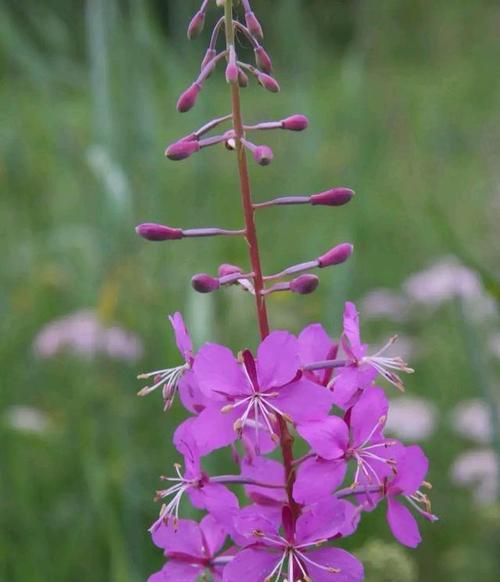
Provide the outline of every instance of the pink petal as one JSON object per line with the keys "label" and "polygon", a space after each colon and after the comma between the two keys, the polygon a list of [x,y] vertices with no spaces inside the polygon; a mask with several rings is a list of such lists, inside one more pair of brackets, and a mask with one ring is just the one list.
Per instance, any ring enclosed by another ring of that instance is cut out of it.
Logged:
{"label": "pink petal", "polygon": [[334,416],[330,416],[318,421],[314,421],[297,424],[297,431],[307,442],[311,447],[314,452],[324,459],[331,460],[343,457],[348,447],[349,431],[347,425],[341,418]]}
{"label": "pink petal", "polygon": [[175,526],[172,519],[166,524],[162,522],[159,527],[152,532],[152,539],[155,545],[163,549],[167,555],[175,553],[198,557],[203,556],[202,545],[203,540],[199,526],[195,521],[190,520],[180,519]]}
{"label": "pink petal", "polygon": [[326,332],[321,324],[316,323],[308,326],[301,332],[298,338],[299,346],[299,354],[303,365],[309,364],[329,358],[334,358],[335,356],[329,354],[335,345]]}
{"label": "pink petal", "polygon": [[272,571],[281,558],[280,554],[276,553],[271,553],[263,549],[258,549],[248,548],[238,553],[227,565],[224,570],[223,577],[223,582],[262,582]]}
{"label": "pink petal", "polygon": [[331,573],[323,569],[307,563],[307,569],[310,576],[314,582],[362,582],[364,579],[364,568],[360,561],[351,554],[346,551],[339,548],[323,548],[306,554],[309,559],[324,567],[331,567],[340,569],[340,573]]}
{"label": "pink petal", "polygon": [[317,503],[307,506],[297,520],[296,525],[296,539],[298,544],[303,544],[331,538],[339,533],[343,528],[345,521],[346,506],[340,501],[333,497],[328,497]]}
{"label": "pink petal", "polygon": [[299,350],[299,345],[297,339],[289,333],[284,331],[272,331],[259,346],[257,354],[257,370],[259,382],[261,390],[282,386],[290,382],[295,378],[300,367]]}
{"label": "pink petal", "polygon": [[189,370],[184,373],[178,384],[178,388],[180,399],[185,408],[194,414],[199,414],[210,402],[200,390],[197,379],[192,370]]}
{"label": "pink petal", "polygon": [[[380,387],[369,387],[363,394],[354,406],[351,411],[349,424],[351,429],[352,441],[352,445],[356,447],[364,443],[381,418],[387,416],[388,406],[388,402],[384,392]],[[375,443],[383,439],[382,432],[385,422],[372,434],[369,442]]]}
{"label": "pink petal", "polygon": [[346,302],[345,305],[343,317],[343,330],[344,334],[349,341],[350,345],[354,352],[361,346],[359,316],[358,312],[354,303],[350,302]]}
{"label": "pink petal", "polygon": [[344,479],[347,466],[346,461],[328,461],[312,459],[308,459],[299,465],[293,491],[293,495],[296,501],[300,503],[313,503],[322,498],[328,495],[342,483]]}
{"label": "pink petal", "polygon": [[178,311],[169,317],[174,332],[177,346],[181,354],[188,363],[192,355],[192,343],[182,316]]}
{"label": "pink petal", "polygon": [[327,389],[305,379],[301,379],[281,389],[278,396],[272,402],[278,409],[286,413],[296,422],[305,422],[313,420],[319,420],[327,416],[332,407],[333,401],[332,393]]}
{"label": "pink petal", "polygon": [[358,368],[356,365],[350,365],[340,369],[334,379],[332,390],[334,404],[341,408],[346,409],[351,400],[358,390],[359,389]]}
{"label": "pink petal", "polygon": [[[190,428],[197,444],[201,456],[205,456],[215,450],[227,446],[235,441],[237,436],[233,426],[240,413],[237,409],[228,412],[222,413],[219,405],[208,407],[201,412],[199,416],[194,418],[190,426]],[[177,430],[174,436],[174,442],[177,446],[176,438]]]}
{"label": "pink petal", "polygon": [[239,504],[238,499],[235,494],[222,484],[213,483],[209,483],[200,490],[203,507],[220,523],[224,524],[229,514],[235,515],[239,509]]}
{"label": "pink petal", "polygon": [[417,547],[421,541],[421,536],[419,531],[417,522],[407,507],[391,495],[388,499],[388,504],[387,519],[391,530],[395,538],[402,544],[412,548]]}
{"label": "pink petal", "polygon": [[240,395],[245,395],[250,393],[250,387],[240,366],[230,350],[226,347],[221,345],[208,343],[203,346],[196,355],[193,367],[195,373],[201,390],[208,399],[215,400],[225,400],[227,395],[237,396]]}
{"label": "pink petal", "polygon": [[198,578],[199,574],[203,572],[203,568],[199,565],[193,565],[181,562],[173,561],[168,561],[162,569],[162,570],[152,575],[148,578],[148,582],[171,582],[175,580],[186,582],[196,582]]}
{"label": "pink petal", "polygon": [[403,449],[403,455],[398,464],[398,473],[396,477],[390,485],[390,490],[398,493],[402,492],[408,495],[413,494],[421,485],[427,474],[429,465],[428,460],[423,451],[418,445],[412,445]]}
{"label": "pink petal", "polygon": [[211,556],[215,555],[223,546],[226,538],[226,530],[212,515],[208,514],[201,520],[200,526],[208,553]]}
{"label": "pink petal", "polygon": [[[251,460],[244,460],[242,464],[241,471],[242,476],[249,478],[262,483],[281,485],[285,485],[285,473],[283,465],[277,461],[259,456]],[[254,502],[265,504],[274,502],[283,503],[286,501],[286,494],[284,489],[277,489],[265,487],[259,487],[248,484],[245,488],[247,494]]]}

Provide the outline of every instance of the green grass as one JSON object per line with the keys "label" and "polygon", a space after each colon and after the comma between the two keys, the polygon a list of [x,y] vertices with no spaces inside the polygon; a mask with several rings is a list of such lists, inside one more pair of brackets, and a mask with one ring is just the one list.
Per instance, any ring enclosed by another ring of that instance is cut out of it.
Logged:
{"label": "green grass", "polygon": [[[214,270],[220,262],[245,263],[244,244],[226,240],[186,241],[180,244],[148,245],[132,232],[136,223],[153,220],[178,226],[238,226],[241,221],[234,161],[223,149],[207,151],[180,165],[164,161],[164,146],[229,107],[228,93],[220,74],[211,77],[196,109],[188,115],[175,114],[176,95],[190,83],[202,45],[186,43],[176,21],[184,23],[188,2],[171,3],[168,41],[144,3],[130,0],[125,11],[113,1],[91,0],[84,15],[51,1],[25,12],[7,2],[0,7],[0,242],[0,321],[1,411],[20,404],[39,408],[51,418],[52,430],[38,437],[11,430],[0,414],[0,579],[11,582],[142,581],[162,563],[146,532],[158,509],[151,501],[159,478],[177,460],[168,439],[183,413],[161,414],[159,398],[136,399],[136,373],[178,360],[166,316],[178,308],[185,313],[198,341],[223,341],[236,348],[257,342],[251,299],[230,291],[209,299],[197,297],[188,289],[191,274]],[[353,240],[357,255],[350,265],[323,273],[320,289],[312,298],[280,297],[270,301],[272,324],[296,332],[309,321],[319,320],[337,334],[342,303],[383,285],[397,290],[406,277],[442,255],[457,251],[492,278],[500,257],[497,232],[500,77],[498,73],[498,6],[488,1],[301,2],[280,0],[263,17],[283,93],[274,97],[252,86],[243,93],[246,119],[274,118],[300,111],[310,116],[311,126],[306,135],[265,135],[276,156],[271,168],[251,168],[256,199],[315,191],[334,185],[349,185],[359,193],[350,206],[333,211],[310,208],[271,209],[258,219],[265,266],[269,272],[315,256],[339,241]],[[450,484],[447,472],[456,454],[470,446],[450,431],[447,412],[463,398],[482,396],[459,313],[453,306],[402,327],[423,347],[408,391],[431,398],[443,417],[436,434],[426,445],[431,461],[434,508],[442,520],[433,526],[423,524],[425,542],[417,552],[403,552],[417,567],[419,581],[494,582],[498,571],[498,506],[477,510],[469,493]],[[34,358],[31,345],[36,332],[48,321],[84,307],[96,308],[104,321],[116,322],[142,336],[147,349],[143,362],[128,366],[101,359],[85,363],[68,356],[45,362]],[[368,517],[348,546],[355,550],[374,539],[392,542],[381,511]],[[95,147],[123,178],[123,186],[111,192],[108,172],[96,170]],[[396,330],[389,324],[366,324],[366,337],[375,340]],[[475,330],[481,341],[498,322]],[[386,580],[380,567],[367,582]]]}

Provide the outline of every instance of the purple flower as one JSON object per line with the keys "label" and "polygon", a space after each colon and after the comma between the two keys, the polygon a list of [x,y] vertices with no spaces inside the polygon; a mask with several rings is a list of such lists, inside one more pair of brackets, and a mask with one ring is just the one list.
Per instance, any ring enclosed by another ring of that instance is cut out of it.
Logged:
{"label": "purple flower", "polygon": [[387,417],[388,404],[382,388],[372,387],[365,391],[359,400],[349,412],[345,420],[335,416],[330,416],[323,420],[299,424],[297,428],[299,433],[310,445],[317,457],[308,458],[300,465],[294,487],[294,498],[300,502],[309,502],[329,494],[343,482],[349,461],[355,461],[356,467],[352,488],[378,486],[382,488],[386,477],[391,476],[394,466],[393,451],[398,442],[384,438],[383,430]]}
{"label": "purple flower", "polygon": [[345,366],[339,368],[337,373],[330,384],[335,396],[335,404],[345,409],[351,406],[360,392],[366,389],[374,380],[380,374],[391,383],[403,391],[404,386],[399,376],[392,370],[398,370],[408,372],[413,372],[400,357],[383,357],[383,353],[396,341],[396,337],[391,338],[387,344],[373,356],[367,356],[367,345],[361,342],[360,333],[359,316],[355,304],[347,302],[344,309],[343,332],[341,343],[344,352],[347,358],[347,362]]}
{"label": "purple flower", "polygon": [[147,582],[170,582],[174,581],[191,582],[196,582],[199,576],[207,573],[211,574],[215,582],[222,582],[222,570],[228,559],[223,556],[216,556],[224,544],[226,537],[225,529],[210,515],[206,515],[199,524],[190,520],[179,520],[175,528],[172,524],[162,524],[152,532],[153,541],[156,546],[164,550],[164,554],[169,560],[162,569],[149,577]]}
{"label": "purple flower", "polygon": [[[332,341],[321,324],[316,323],[308,326],[301,332],[298,338],[299,346],[299,355],[303,366],[319,361],[326,360],[335,359],[338,351],[338,344]],[[323,370],[307,371],[303,374],[308,378],[325,386],[330,382],[333,370],[330,368]]]}
{"label": "purple flower", "polygon": [[[138,393],[139,396],[145,396],[161,387],[164,404],[164,410],[168,410],[172,406],[177,390],[184,386],[188,389],[186,384],[180,382],[183,377],[191,368],[193,361],[192,343],[188,332],[181,314],[176,312],[169,318],[174,331],[177,347],[185,363],[178,366],[146,373],[138,375],[138,379],[143,379],[154,378],[154,385],[142,388]],[[192,380],[190,386],[193,391]],[[189,396],[186,398],[189,403]]]}
{"label": "purple flower", "polygon": [[353,556],[344,550],[338,548],[328,547],[318,548],[326,540],[343,535],[346,520],[350,518],[349,504],[331,498],[306,508],[294,525],[288,507],[283,512],[283,536],[278,532],[275,525],[257,512],[252,513],[246,512],[236,522],[236,529],[253,542],[239,552],[224,568],[223,582],[262,582],[273,580],[280,580],[283,574],[290,580],[313,580],[317,582],[361,582],[364,576],[362,564]]}
{"label": "purple flower", "polygon": [[414,548],[421,542],[421,538],[417,522],[406,505],[402,504],[403,499],[420,514],[430,521],[435,521],[439,519],[431,513],[431,507],[427,496],[418,489],[422,486],[430,487],[428,483],[424,480],[428,470],[428,461],[420,446],[414,445],[402,450],[402,456],[398,459],[396,476],[386,484],[385,492],[388,504],[387,519],[391,530],[395,538],[404,545]]}
{"label": "purple flower", "polygon": [[228,348],[215,344],[207,344],[201,348],[196,357],[193,368],[202,392],[212,403],[190,424],[202,455],[230,444],[243,435],[244,429],[252,429],[245,434],[254,441],[257,451],[268,452],[276,446],[278,430],[277,425],[278,416],[288,421],[299,422],[322,418],[328,414],[333,400],[330,392],[301,376],[298,340],[293,335],[282,331],[274,331],[259,345],[256,360],[248,349],[241,352],[240,361],[236,360]]}

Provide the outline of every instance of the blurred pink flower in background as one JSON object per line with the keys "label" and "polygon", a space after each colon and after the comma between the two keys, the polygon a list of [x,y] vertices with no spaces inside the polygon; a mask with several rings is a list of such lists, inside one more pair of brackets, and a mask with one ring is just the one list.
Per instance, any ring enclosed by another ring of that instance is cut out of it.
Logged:
{"label": "blurred pink flower in background", "polygon": [[41,434],[47,432],[50,428],[51,422],[45,413],[37,409],[31,407],[19,405],[15,405],[6,409],[4,415],[4,420],[9,427],[17,431],[36,434]]}
{"label": "blurred pink flower in background", "polygon": [[476,502],[483,505],[495,502],[498,490],[499,482],[499,473],[497,460],[494,450],[489,449],[479,449],[466,452],[457,457],[450,471],[452,480],[458,485],[474,487],[473,494]]}
{"label": "blurred pink flower in background", "polygon": [[465,437],[480,444],[489,444],[492,440],[493,431],[491,424],[491,417],[489,409],[486,403],[479,399],[469,399],[461,402],[451,411],[451,423],[456,432]]}
{"label": "blurred pink flower in background", "polygon": [[386,427],[387,432],[403,440],[421,441],[430,437],[434,431],[437,420],[437,413],[433,404],[429,401],[423,398],[406,396],[390,399],[390,410]]}
{"label": "blurred pink flower in background", "polygon": [[404,296],[388,289],[380,288],[368,292],[361,301],[361,311],[365,317],[372,319],[385,319],[396,322],[401,322],[406,320],[408,316],[409,301]]}
{"label": "blurred pink flower in background", "polygon": [[68,352],[80,357],[90,359],[100,355],[104,355],[112,359],[134,361],[140,358],[143,353],[143,346],[141,340],[135,335],[117,326],[106,326],[101,323],[96,313],[91,310],[80,310],[59,319],[54,320],[43,327],[35,338],[33,346],[35,354],[43,358],[51,358],[64,352]]}

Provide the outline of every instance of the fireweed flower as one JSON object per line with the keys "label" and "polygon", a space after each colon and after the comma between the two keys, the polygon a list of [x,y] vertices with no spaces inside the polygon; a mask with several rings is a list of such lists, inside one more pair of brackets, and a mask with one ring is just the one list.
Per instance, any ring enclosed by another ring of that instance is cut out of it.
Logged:
{"label": "fireweed flower", "polygon": [[200,349],[195,359],[193,369],[202,392],[212,402],[190,426],[201,448],[206,452],[228,445],[240,437],[245,427],[252,429],[254,441],[259,450],[272,450],[279,439],[277,421],[279,416],[293,422],[318,419],[327,415],[332,405],[333,398],[329,392],[301,376],[298,340],[288,332],[274,331],[259,346],[256,360],[249,350],[243,350],[238,361],[226,347],[214,344],[207,344]]}
{"label": "fireweed flower", "polygon": [[404,385],[401,379],[393,370],[401,371],[409,373],[414,372],[400,357],[383,357],[384,352],[396,341],[396,337],[391,338],[384,347],[373,355],[367,355],[368,345],[361,343],[359,317],[356,307],[353,303],[347,301],[344,311],[343,334],[341,340],[341,346],[347,358],[346,364],[340,368],[330,384],[335,394],[335,403],[342,408],[347,408],[357,394],[368,387],[379,374],[400,390],[404,390]]}
{"label": "fireweed flower", "polygon": [[155,545],[163,550],[165,556],[169,559],[162,569],[149,577],[147,582],[170,582],[174,581],[195,582],[203,575],[210,574],[215,582],[221,582],[223,569],[228,559],[219,553],[225,543],[226,533],[223,527],[209,514],[203,518],[200,524],[190,520],[180,520],[175,528],[171,523],[163,523],[152,531],[152,538]]}
{"label": "fireweed flower", "polygon": [[[149,582],[209,580],[219,582],[362,582],[363,567],[353,555],[335,546],[336,539],[353,534],[362,522],[363,514],[386,504],[389,526],[398,541],[413,548],[421,541],[413,511],[435,521],[426,493],[427,460],[418,446],[406,446],[384,436],[389,406],[383,390],[374,384],[379,375],[402,390],[399,372],[412,372],[401,359],[387,353],[395,338],[372,356],[361,340],[358,313],[353,303],[346,303],[340,340],[332,339],[320,323],[310,324],[296,338],[291,332],[270,330],[267,307],[277,293],[295,293],[298,299],[313,292],[321,280],[314,270],[323,275],[330,266],[340,270],[353,253],[354,245],[349,241],[333,244],[328,251],[309,260],[299,259],[278,272],[266,273],[262,266],[255,215],[273,207],[284,212],[296,208],[318,213],[341,212],[354,195],[352,188],[325,186],[321,192],[301,194],[274,193],[267,201],[254,202],[248,169],[249,158],[266,167],[279,153],[279,142],[273,151],[252,135],[267,132],[298,135],[309,127],[308,117],[298,113],[271,120],[247,122],[242,115],[240,88],[258,83],[272,94],[281,90],[278,81],[270,75],[273,61],[263,46],[263,31],[249,0],[202,0],[188,27],[188,38],[196,38],[210,18],[208,11],[223,7],[224,14],[216,21],[198,73],[178,100],[177,109],[185,114],[202,98],[206,80],[223,68],[231,98],[231,110],[176,139],[166,150],[167,160],[190,162],[192,154],[203,155],[207,147],[218,147],[221,155],[232,156],[238,166],[243,223],[230,229],[214,225],[201,228],[175,228],[151,221],[137,226],[136,233],[146,240],[179,245],[185,238],[205,239],[212,236],[241,237],[248,250],[249,265],[238,267],[223,261],[216,276],[202,271],[191,278],[191,286],[198,293],[224,293],[228,287],[244,292],[254,304],[261,344],[237,353],[223,345],[208,343],[195,353],[180,313],[170,317],[183,361],[180,365],[141,376],[155,381],[140,391],[141,396],[161,388],[166,409],[172,405],[175,395],[190,415],[174,430],[173,443],[185,461],[162,479],[166,486],[157,492],[157,500],[163,503],[159,516],[150,529],[155,544],[162,549],[168,560],[163,569],[150,577]],[[217,463],[205,463],[205,456],[226,446],[234,467],[234,474],[216,474]],[[186,501],[205,514],[199,525],[181,516]],[[295,441],[302,438],[306,447],[301,457],[296,459]],[[249,46],[253,62],[245,62],[239,46]],[[279,447],[279,459],[266,456]]]}
{"label": "fireweed flower", "polygon": [[169,318],[173,328],[178,349],[185,362],[178,366],[146,373],[139,375],[137,379],[154,379],[153,385],[142,388],[138,393],[139,396],[145,396],[161,387],[164,404],[164,410],[168,410],[172,405],[180,381],[186,372],[191,369],[193,360],[192,343],[181,314],[177,312]]}
{"label": "fireweed flower", "polygon": [[[306,508],[294,525],[289,511],[283,510],[283,533],[279,532],[274,524],[256,511],[242,515],[241,519],[236,519],[236,529],[249,539],[250,545],[238,553],[225,568],[223,578],[224,582],[253,582],[257,581],[272,582],[281,580],[283,575],[288,580],[312,580],[320,582],[360,582],[363,578],[363,566],[356,558],[344,550],[330,547],[319,548],[329,539],[342,536],[346,526],[346,522],[351,516],[347,505],[331,498]],[[353,529],[349,526],[349,533]]]}

